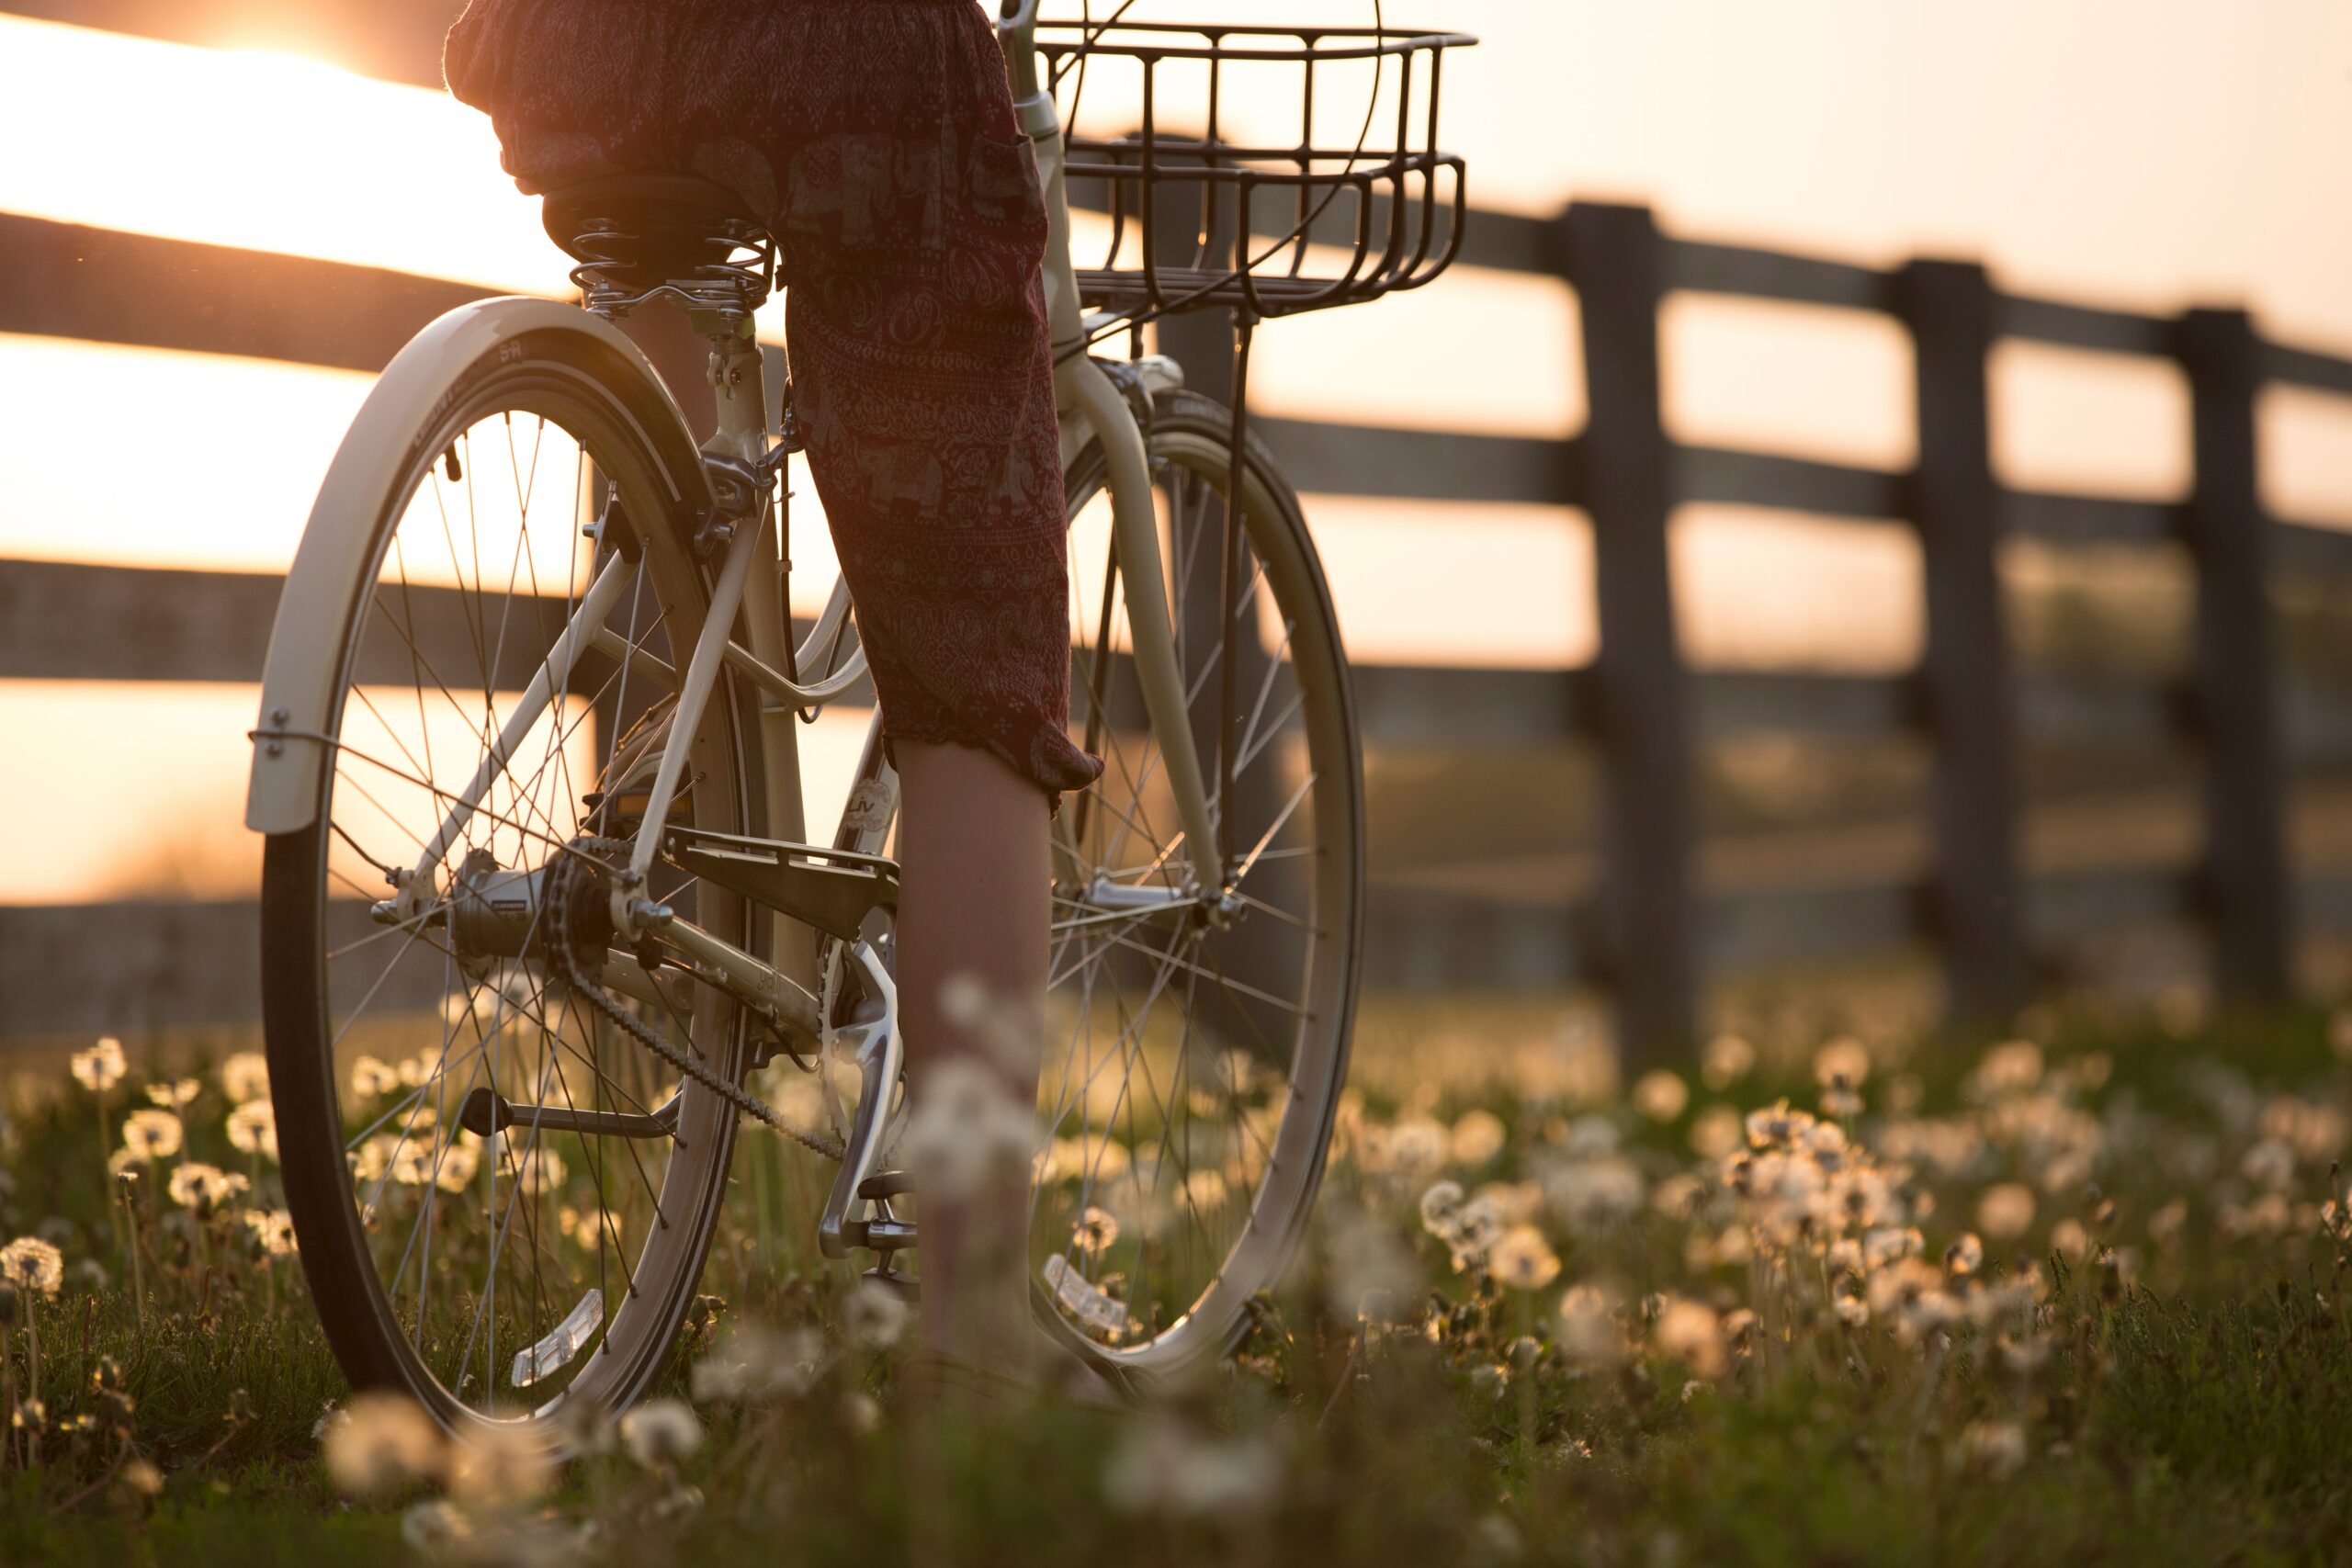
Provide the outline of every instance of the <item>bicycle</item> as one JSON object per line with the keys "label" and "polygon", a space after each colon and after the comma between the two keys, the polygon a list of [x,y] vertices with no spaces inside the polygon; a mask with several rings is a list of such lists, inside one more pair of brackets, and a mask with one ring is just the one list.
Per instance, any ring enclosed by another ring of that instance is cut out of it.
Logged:
{"label": "bicycle", "polygon": [[[668,175],[603,179],[545,197],[545,227],[574,258],[582,304],[504,297],[449,311],[401,350],[372,389],[325,477],[282,596],[266,670],[246,819],[266,837],[262,899],[264,1016],[284,1179],[308,1280],[333,1348],[355,1386],[404,1390],[451,1431],[514,1422],[560,1449],[572,1414],[625,1408],[662,1371],[695,1295],[744,1115],[840,1162],[816,1226],[824,1256],[876,1255],[869,1278],[903,1289],[919,1219],[888,1157],[909,1118],[889,954],[895,781],[871,721],[849,801],[829,842],[808,839],[797,730],[857,691],[865,664],[843,583],[808,625],[790,616],[789,404],[773,418],[752,316],[775,280],[776,243],[726,187]],[[1360,977],[1364,823],[1360,746],[1336,615],[1295,494],[1243,423],[1250,323],[1428,282],[1460,243],[1461,162],[1434,151],[1436,61],[1466,37],[1402,31],[1040,23],[1035,0],[1007,0],[998,28],[1054,219],[1046,268],[1069,513],[1074,728],[1110,765],[1055,823],[1054,982],[1032,1193],[1034,1286],[1044,1328],[1116,1375],[1147,1382],[1227,1353],[1299,1242],[1330,1138]],[[721,429],[698,448],[659,377],[613,322],[650,300],[674,301],[709,343]],[[1233,310],[1241,351],[1233,411],[1186,389],[1172,361],[1139,354],[1143,321],[1193,305]],[[1401,78],[1396,146],[1317,144],[1312,78],[1340,62]],[[1300,141],[1270,149],[1220,136],[1219,92],[1232,72],[1280,64],[1309,81]],[[1134,134],[1065,138],[1057,94],[1076,99],[1089,68],[1138,78],[1143,113]],[[1069,186],[1099,190],[1111,242],[1100,268],[1072,265]],[[1169,130],[1163,87],[1206,71],[1205,133]],[[1125,331],[1125,361],[1087,352]]]}

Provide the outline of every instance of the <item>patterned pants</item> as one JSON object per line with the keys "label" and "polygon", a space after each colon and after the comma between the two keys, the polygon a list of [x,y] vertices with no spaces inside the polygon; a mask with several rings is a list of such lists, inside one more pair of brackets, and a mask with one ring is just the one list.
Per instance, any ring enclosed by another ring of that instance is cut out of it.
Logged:
{"label": "patterned pants", "polygon": [[788,349],[797,411],[872,671],[888,738],[977,745],[996,752],[1050,795],[1092,783],[1102,765],[1069,739],[1069,630],[1058,434],[1039,268],[1048,225],[1031,148],[1015,122],[994,32],[973,0],[473,0],[447,39],[444,70],[453,94],[492,117],[506,169],[527,194],[615,173],[691,173],[729,186],[766,219],[784,250]]}

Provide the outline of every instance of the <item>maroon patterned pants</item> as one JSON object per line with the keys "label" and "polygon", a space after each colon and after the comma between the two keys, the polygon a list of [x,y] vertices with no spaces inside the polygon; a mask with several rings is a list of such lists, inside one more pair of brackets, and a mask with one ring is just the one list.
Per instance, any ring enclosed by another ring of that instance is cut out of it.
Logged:
{"label": "maroon patterned pants", "polygon": [[1030,145],[1014,122],[999,46],[975,0],[473,0],[447,39],[444,73],[455,96],[492,115],[508,171],[526,193],[619,172],[694,173],[731,187],[766,219],[784,250],[789,362],[810,465],[853,596],[888,738],[978,745],[997,752],[1051,795],[1092,783],[1102,765],[1068,738],[1069,631],[1058,434],[1040,273],[1047,222]]}

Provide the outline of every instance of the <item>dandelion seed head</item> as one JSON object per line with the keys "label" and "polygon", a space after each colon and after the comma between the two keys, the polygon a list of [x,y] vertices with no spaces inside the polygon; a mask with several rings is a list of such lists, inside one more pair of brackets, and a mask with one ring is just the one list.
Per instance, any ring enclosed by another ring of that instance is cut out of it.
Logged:
{"label": "dandelion seed head", "polygon": [[401,1538],[413,1551],[432,1562],[452,1555],[472,1540],[475,1531],[472,1518],[450,1500],[435,1498],[416,1503],[402,1512],[400,1528]]}
{"label": "dandelion seed head", "polygon": [[1182,1188],[1183,1199],[1191,1211],[1197,1213],[1204,1213],[1221,1207],[1227,1200],[1229,1190],[1227,1181],[1220,1171],[1205,1169],[1193,1171],[1185,1177]]}
{"label": "dandelion seed head", "polygon": [[400,1078],[396,1070],[375,1056],[362,1055],[353,1065],[350,1080],[353,1096],[360,1101],[371,1100],[400,1088]]}
{"label": "dandelion seed head", "polygon": [[102,1094],[109,1091],[120,1082],[127,1071],[127,1064],[119,1039],[106,1035],[86,1050],[74,1053],[71,1059],[71,1070],[75,1080],[91,1092]]}
{"label": "dandelion seed head", "polygon": [[2015,1421],[1977,1421],[1964,1428],[1959,1440],[1959,1452],[1962,1464],[1972,1472],[1996,1482],[2007,1480],[2024,1465],[2028,1451],[2027,1437],[2023,1426]]}
{"label": "dandelion seed head", "polygon": [[447,1450],[440,1429],[416,1403],[403,1395],[375,1392],[358,1394],[348,1406],[322,1418],[321,1433],[326,1467],[335,1485],[348,1495],[370,1499],[416,1481],[431,1479],[440,1474]]}
{"label": "dandelion seed head", "polygon": [[535,1434],[500,1424],[486,1424],[469,1432],[464,1441],[449,1445],[446,1480],[452,1496],[462,1503],[503,1506],[538,1498],[554,1479],[555,1464],[546,1443]]}
{"label": "dandelion seed head", "polygon": [[180,1118],[167,1111],[145,1109],[131,1112],[126,1119],[122,1130],[123,1149],[135,1160],[149,1161],[168,1157],[177,1153],[184,1144],[185,1131]]}
{"label": "dandelion seed head", "polygon": [[643,1469],[657,1471],[671,1468],[697,1450],[705,1438],[702,1425],[690,1407],[680,1400],[666,1397],[654,1399],[624,1414],[616,1427],[624,1453]]}
{"label": "dandelion seed head", "polygon": [[1711,1038],[1703,1049],[1702,1058],[1702,1078],[1709,1088],[1720,1091],[1743,1079],[1754,1067],[1757,1058],[1756,1049],[1746,1038],[1736,1034],[1723,1033]]}
{"label": "dandelion seed head", "polygon": [[1719,1316],[1713,1308],[1687,1297],[1668,1297],[1657,1314],[1651,1331],[1651,1342],[1661,1355],[1682,1362],[1701,1377],[1712,1378],[1721,1375],[1728,1363]]}
{"label": "dandelion seed head", "polygon": [[1366,1128],[1367,1137],[1359,1163],[1374,1173],[1390,1175],[1406,1183],[1424,1179],[1446,1163],[1450,1151],[1450,1130],[1430,1117],[1408,1116],[1389,1126]]}
{"label": "dandelion seed head", "polygon": [[1635,1081],[1631,1091],[1632,1103],[1638,1113],[1655,1122],[1671,1122],[1679,1117],[1689,1103],[1690,1090],[1684,1079],[1673,1072],[1660,1068],[1646,1073]]}
{"label": "dandelion seed head", "polygon": [[288,1211],[247,1209],[243,1215],[243,1221],[259,1248],[265,1255],[274,1258],[292,1255],[298,1247],[290,1214]]}
{"label": "dandelion seed head", "polygon": [[1463,1206],[1463,1185],[1459,1182],[1430,1182],[1420,1197],[1420,1226],[1434,1236],[1449,1236],[1453,1231],[1453,1217]]}
{"label": "dandelion seed head", "polygon": [[1971,1075],[1969,1085],[1973,1097],[1986,1100],[2030,1091],[2041,1082],[2044,1069],[2044,1056],[2039,1045],[2022,1039],[1999,1043],[1988,1048]]}
{"label": "dandelion seed head", "polygon": [[1570,1233],[1583,1234],[1622,1224],[1641,1212],[1648,1198],[1647,1184],[1638,1167],[1621,1154],[1610,1153],[1596,1157],[1566,1160],[1547,1165],[1539,1174],[1547,1206]]}
{"label": "dandelion seed head", "polygon": [[1797,1145],[1806,1133],[1815,1123],[1815,1118],[1802,1111],[1791,1109],[1785,1098],[1771,1107],[1750,1112],[1745,1120],[1745,1128],[1750,1147],[1758,1151],[1784,1151]]}
{"label": "dandelion seed head", "polygon": [[1038,1141],[1035,1109],[1016,1102],[999,1075],[980,1063],[959,1057],[939,1063],[925,1076],[901,1145],[901,1154],[927,1190],[953,1196],[974,1192],[995,1173],[1035,1167]]}
{"label": "dandelion seed head", "polygon": [[0,1279],[14,1284],[21,1292],[51,1300],[57,1296],[63,1281],[63,1256],[56,1246],[37,1236],[20,1236],[0,1249]]}
{"label": "dandelion seed head", "polygon": [[2275,1138],[2265,1138],[2249,1147],[2241,1159],[2241,1173],[2255,1186],[2275,1191],[2284,1191],[2294,1184],[2296,1168],[2294,1151],[2284,1143]]}
{"label": "dandelion seed head", "polygon": [[258,1100],[266,1100],[270,1093],[266,1059],[262,1053],[248,1051],[232,1054],[221,1062],[220,1070],[223,1091],[232,1103],[241,1105]]}
{"label": "dandelion seed head", "polygon": [[205,1162],[187,1161],[175,1168],[165,1185],[168,1195],[179,1205],[209,1213],[248,1188],[248,1179],[243,1174],[226,1172]]}
{"label": "dandelion seed head", "polygon": [[1097,1254],[1103,1252],[1116,1243],[1120,1234],[1120,1225],[1115,1214],[1099,1206],[1089,1205],[1073,1226],[1072,1245],[1083,1252]]}
{"label": "dandelion seed head", "polygon": [[443,1192],[457,1193],[466,1190],[479,1169],[480,1145],[461,1139],[440,1145],[438,1152],[438,1167],[433,1178],[435,1185]]}
{"label": "dandelion seed head", "polygon": [[1500,1118],[1484,1109],[1475,1109],[1462,1115],[1454,1123],[1449,1135],[1451,1155],[1453,1164],[1474,1171],[1490,1163],[1501,1153],[1508,1140],[1508,1131]]}
{"label": "dandelion seed head", "polygon": [[1489,1249],[1487,1259],[1487,1273],[1498,1283],[1513,1290],[1534,1291],[1549,1285],[1560,1273],[1561,1262],[1541,1232],[1532,1225],[1521,1224],[1508,1230]]}
{"label": "dandelion seed head", "polygon": [[1813,1068],[1816,1083],[1826,1090],[1841,1087],[1855,1090],[1869,1078],[1871,1067],[1871,1053],[1862,1041],[1852,1036],[1840,1036],[1823,1044],[1814,1055]]}
{"label": "dandelion seed head", "polygon": [[[911,1315],[908,1303],[899,1293],[887,1286],[862,1280],[848,1294],[842,1308],[842,1328],[854,1342],[877,1349],[890,1349],[903,1337]],[[1115,1235],[1115,1222],[1112,1222],[1112,1231]]]}
{"label": "dandelion seed head", "polygon": [[2033,1190],[2021,1183],[2005,1182],[1987,1189],[1977,1201],[1976,1219],[1979,1230],[1997,1242],[2010,1241],[2025,1235],[2033,1223],[2037,1206]]}
{"label": "dandelion seed head", "polygon": [[278,1155],[274,1108],[268,1099],[251,1099],[235,1106],[226,1120],[226,1132],[231,1145],[243,1154],[259,1154],[276,1164]]}
{"label": "dandelion seed head", "polygon": [[1508,1229],[1498,1205],[1487,1200],[1473,1198],[1456,1209],[1450,1227],[1442,1235],[1453,1253],[1453,1266],[1456,1271],[1484,1269],[1489,1251]]}
{"label": "dandelion seed head", "polygon": [[[729,1324],[707,1355],[693,1367],[689,1380],[694,1397],[704,1402],[762,1404],[805,1396],[823,1372],[826,1358],[823,1337],[806,1325],[780,1331],[754,1323]],[[630,1442],[625,1418],[621,1437],[625,1448]]]}
{"label": "dandelion seed head", "polygon": [[1600,1287],[1589,1282],[1574,1286],[1566,1292],[1558,1307],[1558,1325],[1555,1340],[1564,1355],[1573,1361],[1611,1366],[1625,1358],[1626,1337],[1616,1298]]}
{"label": "dandelion seed head", "polygon": [[1728,1105],[1713,1105],[1701,1111],[1693,1120],[1689,1134],[1689,1142],[1694,1153],[1706,1159],[1716,1160],[1729,1157],[1745,1145],[1745,1133],[1741,1115]]}

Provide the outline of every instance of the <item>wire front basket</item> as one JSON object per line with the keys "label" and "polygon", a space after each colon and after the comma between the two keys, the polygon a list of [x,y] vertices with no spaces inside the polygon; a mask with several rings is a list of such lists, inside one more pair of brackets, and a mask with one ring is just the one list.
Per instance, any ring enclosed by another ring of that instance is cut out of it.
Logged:
{"label": "wire front basket", "polygon": [[1036,39],[1067,131],[1067,172],[1081,303],[1115,320],[1136,321],[1204,307],[1230,308],[1253,320],[1357,302],[1430,282],[1451,262],[1460,243],[1464,206],[1464,162],[1436,149],[1443,51],[1476,42],[1470,36],[1388,28],[1323,28],[1046,21]]}

